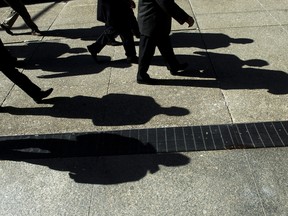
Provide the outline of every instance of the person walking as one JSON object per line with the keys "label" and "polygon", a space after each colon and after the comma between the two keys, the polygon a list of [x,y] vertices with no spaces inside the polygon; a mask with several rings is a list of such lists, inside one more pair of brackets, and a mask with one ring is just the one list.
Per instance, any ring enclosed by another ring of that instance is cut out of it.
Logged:
{"label": "person walking", "polygon": [[41,36],[42,34],[39,29],[38,27],[33,21],[30,15],[22,1],[23,0],[4,0],[5,3],[11,7],[11,10],[8,16],[0,25],[8,34],[13,35],[13,33],[11,30],[12,27],[16,21],[20,14],[26,24],[32,31],[31,33],[32,35]]}
{"label": "person walking", "polygon": [[5,47],[1,39],[0,40],[0,54],[1,58],[0,65],[0,71],[15,84],[19,87],[27,94],[37,103],[41,103],[42,99],[46,98],[47,97],[52,93],[53,89],[54,88],[50,88],[47,90],[43,90],[31,81],[27,76],[22,73],[21,74],[15,66],[17,62],[17,58],[13,57]]}
{"label": "person walking", "polygon": [[108,43],[108,42],[112,40],[119,35],[121,38],[123,46],[125,50],[125,54],[127,57],[127,63],[138,63],[138,58],[136,54],[135,43],[134,44],[133,34],[131,30],[131,22],[130,24],[131,7],[136,3],[132,0],[98,0],[97,9],[97,20],[105,23],[105,29],[95,42],[87,47],[88,50],[96,62],[98,62],[97,55]]}
{"label": "person walking", "polygon": [[150,77],[147,72],[149,68],[152,59],[155,52],[155,49],[157,46],[166,63],[169,70],[172,75],[176,75],[180,70],[184,70],[188,65],[187,63],[181,64],[178,61],[174,53],[170,39],[171,23],[173,17],[180,25],[187,23],[190,28],[194,23],[194,19],[190,16],[182,9],[176,4],[174,0],[139,0],[138,9],[138,20],[141,36],[140,35],[139,52],[139,58],[137,78],[137,83],[142,84],[152,84],[156,81]]}

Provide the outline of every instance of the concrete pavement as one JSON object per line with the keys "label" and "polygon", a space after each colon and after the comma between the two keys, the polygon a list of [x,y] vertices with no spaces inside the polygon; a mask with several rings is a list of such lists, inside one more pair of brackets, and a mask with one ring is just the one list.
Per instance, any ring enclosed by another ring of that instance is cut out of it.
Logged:
{"label": "concrete pavement", "polygon": [[[32,36],[20,17],[12,30],[17,35],[11,36],[0,30],[0,36],[3,42],[16,57],[27,60],[27,66],[21,71],[42,88],[54,87],[54,92],[44,104],[37,104],[0,73],[0,101],[1,105],[0,156],[0,215],[236,215],[288,215],[286,153],[288,144],[287,139],[288,65],[287,60],[288,13],[288,0],[274,2],[263,0],[218,1],[180,0],[176,2],[197,20],[195,26],[189,29],[174,22],[171,36],[175,52],[181,62],[189,62],[189,68],[179,76],[170,76],[157,50],[148,74],[162,81],[158,86],[140,85],[136,83],[137,65],[130,65],[125,62],[123,47],[105,47],[100,55],[101,64],[95,64],[85,47],[93,42],[102,31],[102,23],[96,21],[96,0],[72,0],[26,5],[39,28],[47,34],[42,37]],[[230,128],[232,148],[222,129],[224,125]],[[151,142],[150,132],[144,139],[141,135],[146,129],[153,132],[155,143]],[[8,8],[0,8],[2,20],[7,16]],[[207,139],[211,133],[214,147],[209,148]],[[183,128],[183,139],[178,136],[178,128]],[[194,137],[195,149],[189,148],[189,142],[193,142]],[[187,128],[191,128],[192,136],[187,136]],[[255,126],[257,133],[251,133],[251,126]],[[100,131],[110,136],[99,136]],[[186,143],[186,148],[179,148],[182,143]],[[92,151],[104,153],[95,156]],[[170,149],[171,142],[177,147]],[[161,151],[163,142],[167,146]],[[257,145],[261,140],[262,148]],[[50,152],[62,152],[55,155]],[[203,131],[208,127],[211,131]]]}

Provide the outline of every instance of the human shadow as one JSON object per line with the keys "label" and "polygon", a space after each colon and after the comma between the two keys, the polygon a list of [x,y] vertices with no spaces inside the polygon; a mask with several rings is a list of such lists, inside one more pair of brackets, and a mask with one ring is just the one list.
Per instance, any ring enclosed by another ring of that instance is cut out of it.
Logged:
{"label": "human shadow", "polygon": [[[202,49],[211,49],[224,48],[229,46],[234,43],[235,44],[246,44],[253,43],[253,40],[249,38],[232,38],[229,36],[222,33],[202,33],[196,32],[188,33],[178,32],[174,32],[171,36],[171,41],[174,48],[181,47],[190,47]],[[176,55],[180,63],[185,62],[189,63],[189,67],[185,69],[184,73],[179,73],[178,76],[212,78],[216,77],[213,67],[210,60],[207,56],[193,55]],[[166,64],[161,56],[154,56],[152,60],[151,65],[166,66]],[[165,83],[170,84],[175,83],[175,85],[181,85],[180,80],[168,81],[166,79]],[[184,86],[190,85],[184,80]],[[163,84],[162,80],[159,82]]]}
{"label": "human shadow", "polygon": [[[182,166],[186,165],[190,162],[189,158],[179,153],[163,154],[156,154],[156,148],[148,143],[143,143],[136,138],[126,137],[117,134],[105,133],[91,133],[89,134],[80,134],[72,137],[74,139],[46,139],[34,137],[20,139],[0,140],[0,146],[1,150],[0,157],[1,159],[17,161],[23,161],[29,163],[48,167],[51,169],[69,173],[70,178],[79,183],[100,184],[109,185],[137,181],[146,176],[147,172],[154,173],[160,171],[160,165],[171,167]],[[113,157],[103,157],[108,155],[113,155]]]}
{"label": "human shadow", "polygon": [[[40,69],[46,72],[44,75],[39,75],[38,78],[57,78],[61,77],[74,76],[94,74],[102,72],[107,67],[123,68],[132,66],[124,59],[117,60],[112,62],[110,56],[103,56],[99,55],[98,57],[99,63],[98,61],[97,65],[91,56],[86,49],[81,47],[71,48],[66,44],[58,42],[41,42],[39,43],[29,43],[23,46],[12,46],[8,47],[11,52],[15,57],[20,58],[24,58],[28,56],[33,56],[29,59],[26,59],[25,69],[31,69],[29,70]],[[52,72],[51,74],[48,72]]]}
{"label": "human shadow", "polygon": [[84,41],[87,41],[96,40],[104,30],[105,28],[104,24],[103,26],[98,26],[86,28],[78,28],[60,29],[56,29],[44,31],[42,31],[43,36],[48,37],[60,37],[74,39],[80,39]]}
{"label": "human shadow", "polygon": [[[43,36],[48,37],[59,37],[73,39],[80,39],[83,41],[96,41],[101,34],[102,34],[105,29],[105,25],[103,23],[101,26],[97,26],[86,28],[77,28],[71,29],[73,28],[67,29],[56,29],[44,31],[42,31]],[[134,40],[135,46],[138,46],[139,44],[139,39],[136,39],[134,36]],[[115,45],[118,46],[122,46],[120,36],[118,36],[119,40],[117,39],[120,43],[119,45]],[[108,43],[107,46],[110,46]]]}
{"label": "human shadow", "polygon": [[53,41],[44,41],[28,42],[24,44],[14,44],[9,46],[9,45],[5,46],[10,52],[12,55],[18,58],[26,58],[27,62],[31,56],[34,60],[35,58],[35,63],[36,65],[37,61],[43,60],[47,59],[47,60],[56,58],[61,56],[64,54],[69,53],[73,53],[77,54],[85,52],[85,49],[81,48],[70,48],[70,46],[64,43],[60,43],[62,42],[55,40]]}
{"label": "human shadow", "polygon": [[153,97],[124,94],[109,94],[99,98],[83,96],[67,97],[58,97],[45,100],[42,102],[53,106],[51,107],[20,108],[7,106],[8,107],[2,107],[1,111],[15,115],[42,115],[62,118],[83,119],[91,119],[96,126],[110,126],[133,125],[137,125],[144,124],[150,121],[154,116],[162,114],[174,116],[183,116],[189,114],[189,110],[179,107],[162,107],[154,101]]}
{"label": "human shadow", "polygon": [[[179,62],[182,63],[188,63],[188,67],[183,71],[177,73],[176,77],[187,77],[212,78],[216,78],[216,76],[214,70],[208,57],[207,56],[193,55],[187,55],[179,54],[181,55],[176,55]],[[154,56],[151,62],[151,65],[158,66],[167,67],[167,65],[164,60],[162,56],[158,55]],[[187,80],[180,80],[178,79],[177,85],[182,86],[186,86],[185,84]],[[169,71],[168,67],[167,69],[167,73]]]}
{"label": "human shadow", "polygon": [[[218,88],[226,90],[235,89],[267,89],[268,93],[279,95],[288,93],[288,75],[285,71],[266,69],[262,67],[269,66],[269,62],[259,59],[241,60],[240,58],[234,55],[209,52],[201,52],[200,51],[192,53],[196,55],[192,57],[184,56],[178,59],[186,59],[190,66],[184,71],[178,74],[177,76],[182,76],[191,77],[191,79],[186,78],[182,80],[178,78],[172,79],[160,79],[156,80],[155,85],[180,86],[202,87],[211,88]],[[191,66],[191,62],[200,60],[203,61],[203,59],[210,59],[212,65],[206,68],[196,67]],[[154,62],[157,66],[163,64],[163,62],[159,59]],[[213,79],[205,79],[207,78],[215,78]]]}
{"label": "human shadow", "polygon": [[209,56],[215,69],[216,74],[218,79],[220,83],[220,87],[223,89],[267,89],[268,93],[280,95],[288,93],[288,74],[283,71],[261,68],[270,64],[264,60],[258,59],[242,60],[238,57],[234,55],[228,54],[224,54],[209,52],[196,52],[193,54],[197,54],[201,56]]}
{"label": "human shadow", "polygon": [[116,60],[111,62],[111,57],[98,55],[98,63],[95,62],[89,54],[78,54],[65,57],[61,57],[49,60],[40,60],[28,69],[40,69],[46,72],[44,75],[39,75],[38,78],[48,79],[49,78],[60,78],[65,77],[80,76],[99,73],[103,71],[108,67],[117,68],[126,68],[132,66],[124,59]]}
{"label": "human shadow", "polygon": [[232,44],[246,44],[253,43],[253,40],[248,38],[232,38],[229,36],[222,33],[193,33],[195,32],[189,33],[180,33],[179,32],[171,34],[171,41],[173,45],[173,47],[193,47],[203,49],[211,49],[224,48],[229,46]]}
{"label": "human shadow", "polygon": [[[206,33],[200,32],[202,33],[195,32],[189,33],[179,32],[175,32],[171,34],[171,41],[174,48],[181,47],[193,47],[203,49],[211,49],[224,48],[229,46],[232,44],[246,44],[253,43],[254,40],[247,38],[233,38],[225,34],[221,33]],[[94,26],[96,27],[86,28],[64,29],[58,29],[43,31],[43,35],[49,37],[61,37],[73,39],[79,38],[82,40],[96,40],[99,36],[104,30],[105,26]],[[136,41],[136,45],[138,44]]]}

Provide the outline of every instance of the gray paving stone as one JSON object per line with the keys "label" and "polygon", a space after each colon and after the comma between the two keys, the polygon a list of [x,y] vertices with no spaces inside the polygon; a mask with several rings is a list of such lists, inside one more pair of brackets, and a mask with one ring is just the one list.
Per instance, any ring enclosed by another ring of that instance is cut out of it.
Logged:
{"label": "gray paving stone", "polygon": [[281,0],[277,1],[277,4],[274,3],[268,0],[258,0],[258,1],[261,5],[262,6],[266,9],[268,10],[275,9],[287,9],[287,0]]}
{"label": "gray paving stone", "polygon": [[[68,174],[64,172],[53,171],[44,165],[39,167],[36,163],[30,163],[11,161],[1,161],[1,181],[0,192],[1,196],[0,201],[0,214],[4,215],[80,215],[86,214],[89,210],[89,202],[87,202],[91,196],[90,186],[83,184],[75,184],[73,180],[66,176]],[[61,166],[69,163],[59,160]],[[55,161],[47,161],[47,165],[51,163],[51,165],[55,163]]]}
{"label": "gray paving stone", "polygon": [[[26,5],[34,20],[48,34],[43,37],[33,37],[20,17],[14,27],[20,35],[10,36],[0,29],[0,37],[14,56],[28,60],[30,67],[20,71],[43,88],[54,87],[54,92],[45,104],[36,104],[16,86],[0,73],[0,95],[0,116],[0,136],[28,134],[60,133],[152,128],[166,127],[275,121],[287,121],[287,31],[287,0],[274,2],[265,0],[215,1],[182,0],[176,2],[197,20],[192,29],[173,21],[171,39],[180,62],[189,62],[189,68],[178,76],[170,76],[157,49],[148,74],[163,81],[161,86],[148,86],[135,84],[137,65],[126,65],[123,47],[105,47],[100,54],[101,64],[95,64],[85,47],[94,42],[104,25],[96,20],[96,0],[76,0]],[[10,160],[0,160],[0,215],[159,215],[286,215],[287,209],[287,171],[284,165],[286,161],[286,148],[270,149],[210,151],[187,153],[98,157]],[[178,111],[168,115],[163,111],[170,107],[178,107]],[[8,7],[1,7],[0,18],[4,19],[7,15]],[[247,65],[251,59],[259,59],[252,65]],[[142,110],[140,117],[137,110]]]}
{"label": "gray paving stone", "polygon": [[272,149],[268,152],[264,150],[255,151],[253,150],[247,152],[247,155],[256,185],[258,191],[260,196],[263,201],[263,206],[265,210],[268,215],[286,215],[288,207],[287,202],[287,178],[286,174],[287,172],[287,168],[285,165],[287,161],[287,157],[284,156],[288,153],[286,148],[280,148],[278,149]]}
{"label": "gray paving stone", "polygon": [[[42,215],[67,214],[75,215],[80,214],[99,215],[161,215],[165,214],[174,215],[201,215],[205,214],[228,215],[264,215],[262,203],[255,185],[251,168],[247,162],[246,154],[242,149],[233,151],[199,152],[184,154],[178,154],[123,156],[91,158],[40,160],[28,160],[24,162],[6,162],[1,164],[1,192],[4,198],[9,190],[9,198],[2,199],[1,214],[28,215],[37,213]],[[25,208],[19,205],[26,202]],[[19,212],[23,210],[24,214]]]}
{"label": "gray paving stone", "polygon": [[203,29],[214,29],[233,28],[254,27],[258,26],[277,25],[278,25],[278,22],[265,11],[258,11],[254,12],[240,12],[236,13],[230,12],[232,13],[226,12],[224,13],[200,14],[197,16],[197,20],[200,28]]}
{"label": "gray paving stone", "polygon": [[[263,9],[257,0],[247,1],[249,0],[232,1],[226,0],[219,2],[212,1],[206,0],[203,1],[199,0],[192,0],[194,1],[190,1],[194,12],[197,16],[201,14],[211,14],[230,13],[249,12],[261,11]],[[218,22],[222,22],[222,19],[221,21]]]}
{"label": "gray paving stone", "polygon": [[287,25],[288,23],[288,14],[287,9],[283,9],[283,10],[272,11],[268,11],[271,13],[271,17],[272,16],[282,25]]}
{"label": "gray paving stone", "polygon": [[[286,58],[285,45],[285,40],[276,40],[274,39],[278,33],[283,32],[281,27],[270,27],[266,28],[252,28],[226,31],[226,35],[232,38],[245,38],[253,42],[245,44],[232,44],[224,48],[217,49],[218,52],[208,52],[217,75],[221,81],[220,84],[229,107],[232,117],[234,121],[249,122],[284,118],[287,98],[286,90],[287,82],[287,64],[284,63]],[[209,46],[213,46],[213,41],[209,41],[209,38],[206,39],[204,33],[204,39]],[[265,49],[259,53],[260,47]],[[285,37],[285,35],[280,34],[280,38]]]}

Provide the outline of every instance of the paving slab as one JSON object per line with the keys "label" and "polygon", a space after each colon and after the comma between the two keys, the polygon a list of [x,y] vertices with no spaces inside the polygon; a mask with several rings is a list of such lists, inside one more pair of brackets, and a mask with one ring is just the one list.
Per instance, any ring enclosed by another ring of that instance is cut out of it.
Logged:
{"label": "paving slab", "polygon": [[[221,32],[225,32],[233,38],[237,35],[244,40],[251,40],[246,44],[234,44],[208,52],[218,78],[221,80],[220,84],[229,107],[229,110],[234,121],[251,122],[256,120],[261,121],[275,119],[285,119],[286,111],[287,94],[286,88],[287,84],[287,65],[285,62],[286,56],[284,35],[281,27],[269,27],[265,28],[251,28],[231,29]],[[213,45],[213,41],[203,35],[208,47]],[[275,37],[284,38],[280,40],[275,40]],[[265,49],[259,53],[260,47]]]}
{"label": "paving slab", "polygon": [[[286,176],[285,167],[278,169],[279,163],[285,163],[284,158],[287,149],[280,148],[270,151],[258,149],[252,150],[237,150],[166,154],[158,155],[140,155],[88,158],[65,158],[57,159],[25,160],[23,162],[3,161],[1,169],[6,172],[1,172],[1,192],[6,199],[1,199],[1,214],[9,215],[27,215],[38,214],[45,215],[68,214],[75,215],[79,214],[98,215],[161,215],[165,214],[174,215],[231,215],[252,215],[283,214],[287,211],[285,191],[285,180]],[[276,204],[280,201],[282,203],[281,207]],[[25,201],[25,206],[22,206],[23,201]],[[9,197],[5,196],[9,191]]]}
{"label": "paving slab", "polygon": [[250,162],[254,180],[259,192],[259,195],[263,201],[263,206],[267,215],[285,215],[285,211],[287,211],[287,182],[285,173],[287,172],[287,168],[285,165],[287,159],[284,155],[286,151],[283,149],[271,149],[269,153],[264,150],[260,150],[259,152],[251,151],[247,151],[247,158]]}
{"label": "paving slab", "polygon": [[[54,87],[54,93],[42,104],[37,104],[0,73],[0,126],[0,215],[170,215],[286,215],[288,211],[287,200],[287,170],[285,166],[287,151],[287,137],[287,38],[287,0],[274,2],[263,0],[218,1],[180,0],[176,2],[196,19],[195,27],[188,28],[173,21],[171,37],[175,52],[180,62],[189,62],[189,68],[177,76],[170,75],[157,49],[148,73],[161,81],[159,86],[140,85],[136,83],[137,65],[126,64],[123,47],[104,47],[99,57],[101,64],[96,64],[85,47],[95,41],[103,29],[103,24],[96,20],[96,0],[73,0],[41,3],[27,5],[28,10],[45,35],[41,37],[32,36],[20,17],[15,24],[14,29],[17,35],[11,37],[0,28],[0,37],[12,54],[28,63],[27,67],[19,70],[43,88]],[[118,140],[98,138],[100,135],[84,136],[88,133],[108,132],[113,136],[121,135]],[[78,133],[85,133],[79,141],[59,139],[62,135],[71,139]],[[0,7],[1,20],[7,16],[8,7]],[[96,144],[104,141],[106,154],[99,154],[103,149]],[[137,53],[139,40],[135,39]],[[11,154],[5,155],[7,147]]]}
{"label": "paving slab", "polygon": [[281,9],[279,10],[283,9],[287,9],[288,5],[287,7],[287,1],[285,0],[281,0],[277,1],[277,4],[274,3],[268,0],[257,0],[261,6],[267,10],[271,10],[278,9],[276,10]]}
{"label": "paving slab", "polygon": [[[200,1],[202,0],[191,0],[190,3],[192,7],[193,11],[197,16],[201,14],[212,14],[229,13],[250,12],[252,12],[264,10],[259,2],[260,1],[254,0],[251,1],[247,0],[233,1],[225,0],[218,2],[206,0]],[[224,20],[219,20],[220,23]]]}

